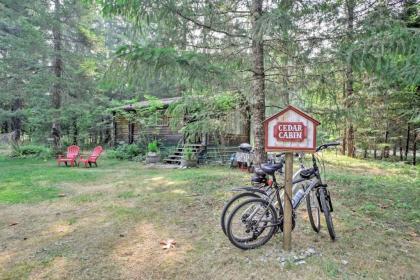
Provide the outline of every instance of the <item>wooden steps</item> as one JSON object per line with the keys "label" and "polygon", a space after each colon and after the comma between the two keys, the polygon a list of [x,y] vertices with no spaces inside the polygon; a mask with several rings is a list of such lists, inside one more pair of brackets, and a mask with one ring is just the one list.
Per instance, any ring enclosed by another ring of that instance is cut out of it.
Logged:
{"label": "wooden steps", "polygon": [[202,145],[200,144],[186,144],[182,146],[176,148],[175,152],[163,160],[164,163],[173,164],[180,164],[184,154],[184,150],[187,148],[189,148],[191,149],[193,153],[197,154],[197,153],[202,147]]}
{"label": "wooden steps", "polygon": [[[200,164],[205,164],[218,163],[225,164],[229,162],[231,155],[235,153],[239,150],[237,146],[231,147],[208,146],[198,159]],[[203,147],[201,144],[186,144],[186,145],[175,148],[177,149],[173,153],[163,160],[164,163],[173,164],[180,164],[184,153],[184,149],[191,148],[193,152],[197,154]]]}

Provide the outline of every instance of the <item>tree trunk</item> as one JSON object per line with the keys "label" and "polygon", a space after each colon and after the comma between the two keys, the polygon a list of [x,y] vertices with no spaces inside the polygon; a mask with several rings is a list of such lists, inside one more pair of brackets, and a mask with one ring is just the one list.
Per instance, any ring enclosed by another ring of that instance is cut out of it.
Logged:
{"label": "tree trunk", "polygon": [[410,137],[410,124],[408,124],[407,127],[406,145],[405,148],[405,160],[407,160],[408,156],[409,149]]}
{"label": "tree trunk", "polygon": [[355,151],[354,138],[354,134],[353,125],[350,120],[347,136],[347,155],[351,157],[355,157]]}
{"label": "tree trunk", "polygon": [[416,157],[417,141],[417,137],[418,133],[419,132],[415,131],[413,141],[413,165],[416,165]]}
{"label": "tree trunk", "polygon": [[348,128],[344,127],[343,134],[342,143],[343,141],[342,146],[341,152],[343,156],[344,155],[346,154],[346,149],[347,145],[346,147],[347,142],[346,144],[347,138],[347,129]]}
{"label": "tree trunk", "polygon": [[251,5],[252,25],[252,69],[253,75],[252,86],[252,90],[254,101],[252,108],[252,119],[254,126],[254,136],[255,164],[258,165],[265,161],[266,155],[264,149],[264,133],[263,122],[265,118],[265,84],[264,61],[264,47],[262,39],[259,36],[257,30],[257,22],[262,15],[263,0],[253,0]]}
{"label": "tree trunk", "polygon": [[366,147],[364,150],[363,156],[366,160],[368,154],[368,150]]}
{"label": "tree trunk", "polygon": [[23,106],[23,102],[21,98],[14,98],[11,108],[14,113],[14,115],[11,120],[12,127],[13,133],[12,140],[15,144],[19,142],[21,137],[22,121],[19,110],[20,111],[21,110]]}
{"label": "tree trunk", "polygon": [[290,103],[289,81],[288,59],[286,58],[284,62],[284,66],[282,76],[282,84],[283,90],[282,95],[283,99],[284,107],[288,106]]}
{"label": "tree trunk", "polygon": [[[346,101],[345,103],[347,111],[347,135],[346,133],[347,138],[346,142],[347,148],[347,155],[351,157],[355,157],[354,138],[354,129],[352,120],[349,116],[350,111],[353,105],[351,98],[354,92],[353,85],[353,71],[352,67],[351,62],[346,64]],[[346,0],[347,20],[347,36],[349,41],[351,41],[353,36],[354,9],[355,4],[354,0]]]}
{"label": "tree trunk", "polygon": [[374,159],[378,158],[377,157],[377,149],[375,145],[374,150]]}
{"label": "tree trunk", "polygon": [[[383,149],[382,154],[383,158],[389,158],[389,149],[390,149],[389,145],[387,145],[383,147]],[[385,143],[388,144],[389,135],[389,131],[390,130],[386,129],[385,134]]]}
{"label": "tree trunk", "polygon": [[403,161],[403,148],[402,137],[399,137],[399,149],[400,157],[400,161]]}
{"label": "tree trunk", "polygon": [[76,116],[73,120],[72,124],[73,126],[73,144],[76,145],[78,144],[78,132],[77,119]]}
{"label": "tree trunk", "polygon": [[397,146],[395,143],[393,146],[393,157],[396,157]]}
{"label": "tree trunk", "polygon": [[60,0],[54,0],[54,5],[55,21],[53,24],[52,32],[53,38],[54,54],[53,69],[55,77],[55,80],[52,91],[52,106],[55,110],[53,115],[52,130],[53,144],[55,151],[58,151],[60,147],[61,132],[60,121],[59,122],[61,104],[62,86],[61,81],[63,70],[63,63],[61,54],[62,44],[62,35],[60,23]]}
{"label": "tree trunk", "polygon": [[104,144],[112,145],[112,136],[111,132],[112,122],[112,118],[110,116],[106,116],[105,123],[106,123],[104,140]]}

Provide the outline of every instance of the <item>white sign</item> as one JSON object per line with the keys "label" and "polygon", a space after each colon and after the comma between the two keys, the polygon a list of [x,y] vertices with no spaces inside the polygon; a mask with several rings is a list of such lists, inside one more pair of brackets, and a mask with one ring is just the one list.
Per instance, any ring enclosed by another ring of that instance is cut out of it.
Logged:
{"label": "white sign", "polygon": [[267,152],[274,151],[297,151],[314,152],[316,148],[316,127],[321,123],[297,108],[290,105],[280,112],[270,117],[264,121],[265,135],[265,149]]}

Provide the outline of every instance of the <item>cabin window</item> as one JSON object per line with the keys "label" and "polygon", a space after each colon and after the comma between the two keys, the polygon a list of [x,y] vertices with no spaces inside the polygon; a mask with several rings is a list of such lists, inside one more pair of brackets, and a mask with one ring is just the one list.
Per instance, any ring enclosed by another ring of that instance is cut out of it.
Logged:
{"label": "cabin window", "polygon": [[162,112],[156,112],[156,126],[165,126],[165,127],[169,126],[169,122],[170,118],[165,114],[162,115]]}

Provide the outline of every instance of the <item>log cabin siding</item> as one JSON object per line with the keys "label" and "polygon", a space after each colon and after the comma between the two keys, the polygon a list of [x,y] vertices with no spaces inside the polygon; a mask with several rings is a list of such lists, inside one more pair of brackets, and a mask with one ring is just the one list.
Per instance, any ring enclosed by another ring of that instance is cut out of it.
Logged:
{"label": "log cabin siding", "polygon": [[[223,122],[225,123],[219,137],[212,136],[208,137],[206,144],[211,145],[235,146],[245,142],[249,143],[250,139],[250,123],[244,112],[237,110],[223,117]],[[168,145],[176,145],[183,141],[183,135],[177,130],[172,129],[169,125],[170,119],[165,113],[166,107],[156,114],[161,117],[153,124],[149,125],[146,127],[140,127],[138,123],[134,123],[133,134],[133,141],[138,142],[146,140],[157,139],[162,143]],[[115,138],[114,143],[118,145],[119,144],[130,143],[130,122],[122,115],[114,114],[114,132]],[[128,111],[135,113],[134,107],[130,107]]]}
{"label": "log cabin siding", "polygon": [[[169,126],[169,122],[166,122],[166,125],[150,125],[147,127],[140,128],[139,123],[132,123],[133,127],[133,141],[137,142],[143,139],[157,139],[165,144],[176,145],[182,138],[182,134],[176,131],[173,131]],[[130,122],[123,116],[119,115],[115,115],[114,119],[115,125],[114,124],[115,134],[115,144],[126,144],[130,143],[130,128],[129,130]]]}

